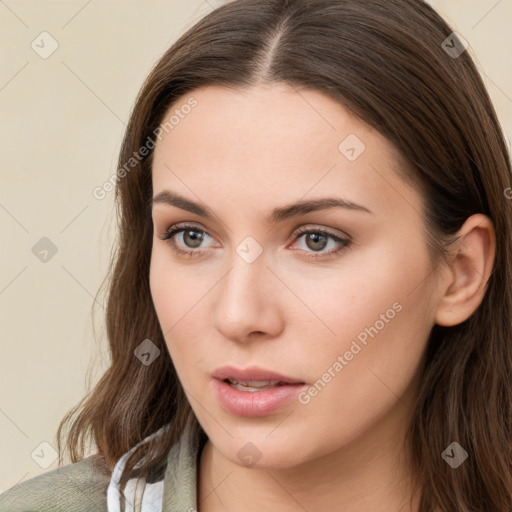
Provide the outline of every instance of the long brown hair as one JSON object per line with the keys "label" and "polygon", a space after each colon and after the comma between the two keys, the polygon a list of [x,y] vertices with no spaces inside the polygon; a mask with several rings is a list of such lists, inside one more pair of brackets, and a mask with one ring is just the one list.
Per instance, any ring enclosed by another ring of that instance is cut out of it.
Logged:
{"label": "long brown hair", "polygon": [[[426,199],[425,234],[434,267],[444,258],[446,244],[471,214],[482,213],[490,217],[496,229],[496,262],[482,303],[470,318],[455,327],[433,327],[426,351],[426,363],[407,440],[417,473],[421,512],[444,511],[502,512],[512,510],[512,326],[512,201],[506,197],[512,186],[510,159],[494,107],[471,57],[448,24],[423,0],[237,0],[212,11],[178,39],[153,68],[136,99],[118,160],[120,169],[156,134],[169,108],[180,100],[185,103],[197,87],[213,84],[241,88],[261,83],[286,83],[298,88],[316,89],[335,99],[383,134],[397,149],[404,178],[415,183]],[[111,470],[123,453],[165,425],[171,425],[156,442],[145,445],[128,460],[121,485],[131,476],[145,475],[149,480],[162,472],[169,450],[189,424],[197,438],[206,436],[194,415],[178,379],[154,309],[148,283],[153,232],[150,205],[152,194],[152,150],[121,175],[115,184],[120,239],[109,270],[106,324],[112,363],[93,390],[63,418],[58,431],[59,454],[63,427],[80,410],[70,429],[66,446],[73,462],[83,458],[84,438],[90,436]],[[440,455],[454,441],[468,451],[468,459],[454,471]],[[162,353],[149,367],[134,356],[135,347],[149,338]],[[143,464],[133,472],[135,462],[142,458]]]}

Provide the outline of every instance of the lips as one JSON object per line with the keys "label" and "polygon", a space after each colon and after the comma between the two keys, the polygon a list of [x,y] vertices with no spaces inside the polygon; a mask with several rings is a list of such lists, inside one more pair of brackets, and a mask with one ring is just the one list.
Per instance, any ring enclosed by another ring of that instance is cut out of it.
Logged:
{"label": "lips", "polygon": [[212,376],[216,379],[228,382],[234,385],[238,385],[255,388],[268,386],[273,387],[291,384],[306,384],[302,380],[277,373],[273,371],[254,366],[245,369],[241,369],[230,366],[226,366],[217,369],[213,372]]}
{"label": "lips", "polygon": [[262,417],[273,413],[283,408],[288,407],[296,400],[297,396],[306,385],[302,380],[277,373],[273,371],[257,367],[242,369],[229,366],[220,368],[213,372],[209,388],[223,409],[230,414],[241,417]]}
{"label": "lips", "polygon": [[297,378],[288,376],[269,370],[255,366],[244,369],[236,368],[232,366],[227,366],[216,369],[212,374],[211,389],[222,407],[228,412],[234,415],[244,417],[261,417],[272,413],[292,403],[301,389],[305,386],[305,382]]}

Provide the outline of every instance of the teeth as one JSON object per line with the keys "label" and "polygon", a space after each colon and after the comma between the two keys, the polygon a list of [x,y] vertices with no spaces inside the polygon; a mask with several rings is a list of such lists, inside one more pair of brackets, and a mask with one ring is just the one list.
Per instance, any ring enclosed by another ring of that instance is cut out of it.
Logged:
{"label": "teeth", "polygon": [[239,384],[244,385],[250,387],[262,387],[270,385],[275,385],[279,383],[279,381],[273,381],[269,380],[263,381],[240,381],[236,379],[230,379],[232,378],[228,379],[232,384]]}
{"label": "teeth", "polygon": [[269,380],[263,381],[238,381],[237,379],[233,379],[229,378],[231,379],[227,379],[232,387],[239,390],[252,392],[265,390],[270,389],[277,387],[280,383],[280,381],[273,381]]}

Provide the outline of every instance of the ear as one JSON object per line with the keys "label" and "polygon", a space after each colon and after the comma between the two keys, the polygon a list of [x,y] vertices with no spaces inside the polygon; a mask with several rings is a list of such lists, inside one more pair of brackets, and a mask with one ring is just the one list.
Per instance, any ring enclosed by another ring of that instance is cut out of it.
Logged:
{"label": "ear", "polygon": [[490,218],[482,214],[475,214],[468,218],[457,233],[458,238],[454,244],[453,253],[446,272],[444,272],[441,284],[442,295],[437,306],[435,321],[440,326],[453,326],[461,323],[471,316],[481,303],[487,289],[487,282],[492,272],[495,256],[496,244],[495,229]]}

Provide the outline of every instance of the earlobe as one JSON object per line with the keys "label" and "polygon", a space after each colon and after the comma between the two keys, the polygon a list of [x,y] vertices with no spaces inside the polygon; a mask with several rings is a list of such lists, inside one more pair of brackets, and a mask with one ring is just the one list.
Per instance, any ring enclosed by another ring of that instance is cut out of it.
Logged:
{"label": "earlobe", "polygon": [[453,326],[461,323],[471,316],[481,303],[487,289],[487,283],[494,265],[496,242],[494,226],[490,218],[482,214],[475,214],[467,219],[457,234],[458,238],[453,245],[453,255],[441,283],[441,295],[436,312],[435,321],[439,326]]}

